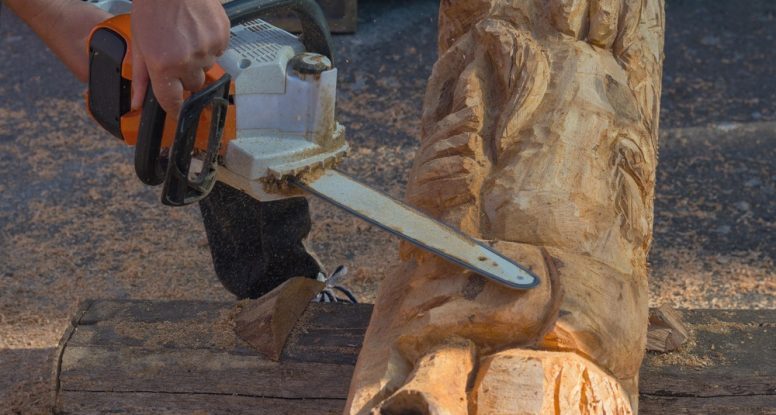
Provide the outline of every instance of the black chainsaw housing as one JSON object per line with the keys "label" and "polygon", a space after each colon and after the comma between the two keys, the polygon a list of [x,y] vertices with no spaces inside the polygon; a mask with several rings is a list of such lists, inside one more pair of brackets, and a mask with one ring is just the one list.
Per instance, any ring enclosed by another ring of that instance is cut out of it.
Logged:
{"label": "black chainsaw housing", "polygon": [[130,110],[131,100],[131,80],[122,77],[121,72],[127,49],[127,44],[123,37],[111,30],[103,28],[96,31],[91,38],[89,46],[89,58],[88,103],[90,112],[96,121],[107,131],[118,138],[123,139],[121,128],[121,117]]}

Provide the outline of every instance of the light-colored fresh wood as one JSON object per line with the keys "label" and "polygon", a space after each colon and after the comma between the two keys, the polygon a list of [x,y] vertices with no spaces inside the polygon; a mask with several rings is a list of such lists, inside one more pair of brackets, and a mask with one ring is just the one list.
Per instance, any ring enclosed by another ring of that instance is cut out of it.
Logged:
{"label": "light-colored fresh wood", "polygon": [[[618,383],[591,362],[571,352],[552,352],[518,349],[510,349],[489,356],[483,360],[473,387],[469,404],[472,409],[470,413],[478,415],[490,415],[580,413],[618,415],[632,414],[630,404]],[[535,379],[547,379],[543,382],[536,382]]]}
{"label": "light-colored fresh wood", "polygon": [[649,321],[649,329],[647,335],[647,343],[646,350],[660,352],[665,352],[675,350],[685,343],[689,336],[689,334],[678,312],[665,303],[658,308],[650,310]]}
{"label": "light-colored fresh wood", "polygon": [[[480,362],[477,377],[485,385],[490,377],[505,379],[512,373],[529,373],[536,364],[535,376],[519,379],[523,388],[545,391],[554,390],[555,381],[542,375],[562,367],[576,367],[583,373],[600,373],[590,390],[607,389],[611,407],[636,412],[638,375],[646,340],[648,302],[646,258],[651,241],[664,23],[663,0],[459,0],[440,3],[439,58],[433,69],[425,97],[420,146],[408,183],[408,202],[475,237],[494,242],[503,253],[532,268],[542,279],[541,286],[526,292],[510,291],[409,246],[402,247],[404,266],[383,282],[350,390],[347,414],[367,414],[403,387],[414,368],[448,339],[460,337],[475,343]],[[483,371],[495,356],[523,353],[528,348],[546,352]],[[499,407],[502,401],[527,414],[532,405],[514,401],[514,391],[503,390],[501,395],[488,394],[488,401]],[[450,381],[423,388],[441,403],[460,393],[446,388]],[[597,402],[580,400],[581,410],[595,412]],[[469,413],[478,413],[477,402],[468,397]],[[584,371],[573,357],[582,356],[588,363]],[[572,394],[586,383],[580,379],[578,387],[562,388]],[[563,406],[552,406],[555,414],[566,413]]]}
{"label": "light-colored fresh wood", "polygon": [[[467,340],[453,338],[450,342],[440,345],[420,359],[402,388],[381,404],[375,413],[394,415],[400,415],[410,413],[425,413],[437,415],[464,415],[468,414],[467,401],[467,382],[473,371],[476,360],[476,351],[473,343]],[[442,394],[437,393],[439,383],[444,383],[447,393]]]}
{"label": "light-colored fresh wood", "polygon": [[237,336],[252,346],[256,350],[271,359],[277,361],[280,357],[288,337],[311,300],[325,288],[324,283],[313,279],[301,277],[296,277],[288,280],[265,295],[257,299],[244,301],[241,309],[235,318],[235,332]]}

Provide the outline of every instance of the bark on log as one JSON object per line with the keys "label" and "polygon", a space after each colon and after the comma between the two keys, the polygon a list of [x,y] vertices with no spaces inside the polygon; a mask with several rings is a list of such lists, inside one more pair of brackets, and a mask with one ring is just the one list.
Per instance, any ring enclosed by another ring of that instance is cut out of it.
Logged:
{"label": "bark on log", "polygon": [[[464,338],[476,345],[479,384],[516,375],[509,373],[534,373],[518,383],[522,389],[539,391],[550,400],[535,408],[528,400],[514,401],[514,389],[488,396],[488,407],[478,408],[482,395],[475,389],[468,389],[468,414],[491,414],[494,407],[527,414],[566,413],[565,404],[573,401],[581,411],[596,412],[598,403],[584,397],[591,391],[607,398],[605,404],[618,413],[637,413],[638,374],[646,340],[648,292],[646,258],[651,240],[664,22],[662,0],[528,0],[445,0],[440,6],[439,57],[428,83],[422,120],[421,145],[409,179],[407,201],[471,235],[491,242],[497,249],[531,268],[542,280],[541,286],[523,293],[506,289],[407,245],[402,248],[404,267],[383,282],[353,380],[346,412],[352,414],[380,413],[381,403],[403,389],[411,373],[433,352],[452,338]],[[581,380],[557,394],[558,382],[548,374],[577,371]],[[446,401],[445,384],[420,386],[411,378],[429,401]],[[420,413],[445,413],[431,409]]]}
{"label": "bark on log", "polygon": [[[87,306],[74,318],[72,327],[64,336],[56,360],[53,386],[57,412],[68,414],[113,413],[151,414],[286,414],[303,415],[340,414],[343,409],[354,364],[372,309],[371,305],[310,304],[292,332],[279,362],[268,360],[238,338],[232,330],[233,304],[193,301],[97,301]],[[682,312],[691,338],[677,351],[663,354],[649,353],[641,366],[641,414],[722,414],[729,415],[776,414],[776,350],[772,347],[776,333],[776,310],[696,310]],[[432,356],[469,356],[465,340],[436,349]],[[424,364],[419,372],[434,373],[433,367]],[[546,353],[516,350],[504,353]],[[487,394],[478,394],[478,402],[488,399]],[[523,378],[507,378],[513,383]],[[422,380],[424,374],[420,373],[415,379]],[[458,365],[465,372],[468,365]],[[420,390],[410,384],[407,389]],[[469,358],[454,357],[462,362]]]}

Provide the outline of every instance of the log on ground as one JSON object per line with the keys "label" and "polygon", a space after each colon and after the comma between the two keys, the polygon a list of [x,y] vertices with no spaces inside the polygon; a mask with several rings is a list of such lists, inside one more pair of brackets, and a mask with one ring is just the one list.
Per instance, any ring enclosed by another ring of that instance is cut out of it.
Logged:
{"label": "log on ground", "polygon": [[[234,303],[186,301],[121,301],[86,302],[63,338],[53,378],[55,408],[58,413],[72,414],[114,412],[138,413],[269,414],[339,414],[344,406],[351,375],[371,311],[371,305],[320,304],[311,303],[290,336],[279,363],[261,356],[233,333]],[[640,413],[644,415],[670,413],[685,414],[776,414],[776,310],[684,310],[682,314],[691,337],[679,350],[667,353],[648,353],[641,370],[640,395]]]}

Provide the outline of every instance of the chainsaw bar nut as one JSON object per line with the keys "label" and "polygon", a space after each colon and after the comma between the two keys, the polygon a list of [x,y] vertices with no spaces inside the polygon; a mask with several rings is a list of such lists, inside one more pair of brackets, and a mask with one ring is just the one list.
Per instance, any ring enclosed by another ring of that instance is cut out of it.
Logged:
{"label": "chainsaw bar nut", "polygon": [[317,75],[332,68],[331,60],[327,57],[316,53],[305,52],[296,55],[289,62],[291,68],[302,77],[302,75]]}

